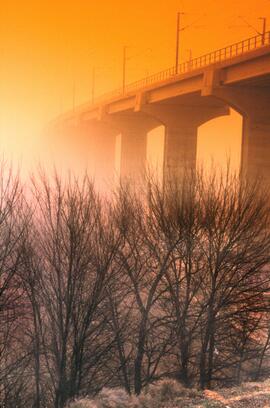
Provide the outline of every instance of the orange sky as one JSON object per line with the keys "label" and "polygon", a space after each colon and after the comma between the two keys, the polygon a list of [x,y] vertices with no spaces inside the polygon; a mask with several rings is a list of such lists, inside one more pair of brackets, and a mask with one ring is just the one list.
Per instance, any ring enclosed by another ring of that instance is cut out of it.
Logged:
{"label": "orange sky", "polygon": [[[0,12],[0,93],[1,97],[0,124],[0,134],[1,150],[17,159],[22,157],[27,164],[40,156],[48,142],[40,138],[40,131],[51,118],[72,107],[75,93],[75,105],[90,99],[92,83],[92,67],[96,65],[96,95],[121,86],[122,46],[128,46],[127,80],[131,81],[173,65],[175,49],[175,24],[177,11],[184,11],[183,26],[198,20],[193,26],[181,33],[181,59],[187,59],[191,48],[193,57],[256,34],[254,30],[243,23],[237,16],[241,15],[252,25],[259,30],[261,26],[260,16],[267,16],[270,23],[270,0],[207,0],[203,1],[191,0],[178,1],[174,0],[159,1],[139,0],[135,2],[117,0],[111,1],[71,0],[67,1],[37,0],[10,0],[1,3]],[[239,156],[240,136],[240,118],[235,116],[216,120],[216,125],[206,123],[199,133],[199,157],[204,159],[212,154],[218,161],[224,159],[224,151],[234,153],[233,161],[237,162]],[[159,149],[158,136],[149,137],[149,157],[155,158]]]}

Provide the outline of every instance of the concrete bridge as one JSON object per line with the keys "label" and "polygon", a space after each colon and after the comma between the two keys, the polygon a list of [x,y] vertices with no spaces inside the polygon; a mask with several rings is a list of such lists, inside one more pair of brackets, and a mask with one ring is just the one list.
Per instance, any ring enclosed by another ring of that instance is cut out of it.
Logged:
{"label": "concrete bridge", "polygon": [[202,56],[182,64],[178,68],[174,67],[128,85],[123,89],[117,90],[98,99],[92,104],[86,104],[59,117],[53,124],[61,132],[73,132],[74,136],[81,132],[89,136],[98,171],[104,176],[111,175],[114,170],[116,136],[121,133],[121,177],[133,177],[141,171],[146,162],[147,133],[160,125],[165,126],[164,166],[164,178],[183,175],[184,166],[196,166],[197,132],[199,126],[214,118],[229,114],[230,106],[243,116],[243,124],[241,170],[249,177],[261,176],[270,182],[270,31]]}

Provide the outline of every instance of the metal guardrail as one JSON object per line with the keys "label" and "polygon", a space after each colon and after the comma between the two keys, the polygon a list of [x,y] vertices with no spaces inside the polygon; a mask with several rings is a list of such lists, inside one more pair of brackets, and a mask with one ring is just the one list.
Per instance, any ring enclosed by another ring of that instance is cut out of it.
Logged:
{"label": "metal guardrail", "polygon": [[229,60],[235,57],[270,44],[270,30],[263,35],[258,35],[233,44],[223,48],[214,51],[191,60],[182,63],[177,67],[172,67],[132,83],[126,85],[125,89],[121,88],[102,95],[94,100],[94,103],[97,103],[122,96],[128,95],[136,90],[145,88],[157,83],[170,79],[182,74],[214,64]]}

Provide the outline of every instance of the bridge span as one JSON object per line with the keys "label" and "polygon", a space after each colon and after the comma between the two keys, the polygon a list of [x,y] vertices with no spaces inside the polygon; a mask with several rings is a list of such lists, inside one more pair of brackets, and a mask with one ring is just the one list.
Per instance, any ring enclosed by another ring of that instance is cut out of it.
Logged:
{"label": "bridge span", "polygon": [[73,132],[74,136],[82,132],[90,137],[97,169],[103,176],[110,175],[114,172],[116,135],[121,134],[121,163],[120,167],[121,177],[134,176],[140,173],[146,162],[147,132],[163,124],[165,129],[164,164],[164,180],[171,175],[181,177],[186,166],[196,166],[197,136],[198,127],[209,120],[228,114],[230,106],[243,116],[241,171],[251,178],[259,176],[270,182],[270,31],[264,35],[259,35],[202,56],[182,64],[177,69],[174,67],[128,85],[124,88],[102,96],[92,103],[85,104],[59,117],[53,122],[53,126],[62,132]]}

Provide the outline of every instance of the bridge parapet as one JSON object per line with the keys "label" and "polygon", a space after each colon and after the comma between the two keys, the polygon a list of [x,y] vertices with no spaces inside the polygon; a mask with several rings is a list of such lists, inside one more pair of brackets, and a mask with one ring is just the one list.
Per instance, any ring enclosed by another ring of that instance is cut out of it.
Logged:
{"label": "bridge parapet", "polygon": [[95,103],[101,103],[104,101],[116,98],[121,96],[126,95],[170,79],[172,79],[186,73],[205,68],[213,65],[232,60],[234,58],[255,50],[265,46],[270,46],[270,31],[265,33],[265,35],[257,35],[211,52],[200,56],[188,61],[181,63],[178,67],[174,66],[151,75],[139,80],[126,85],[125,89],[120,88],[102,95],[95,99]]}

